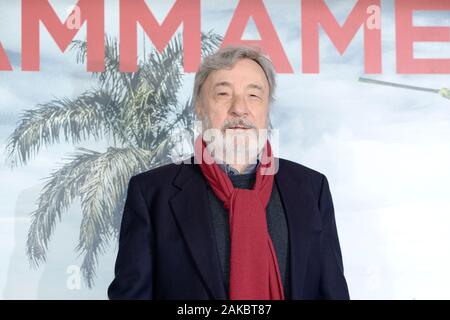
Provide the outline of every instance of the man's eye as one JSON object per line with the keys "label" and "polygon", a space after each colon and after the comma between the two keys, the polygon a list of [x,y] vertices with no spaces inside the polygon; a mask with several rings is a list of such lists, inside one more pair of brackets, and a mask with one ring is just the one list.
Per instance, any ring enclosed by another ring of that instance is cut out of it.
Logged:
{"label": "man's eye", "polygon": [[229,94],[226,92],[219,92],[218,95],[222,96],[226,96]]}

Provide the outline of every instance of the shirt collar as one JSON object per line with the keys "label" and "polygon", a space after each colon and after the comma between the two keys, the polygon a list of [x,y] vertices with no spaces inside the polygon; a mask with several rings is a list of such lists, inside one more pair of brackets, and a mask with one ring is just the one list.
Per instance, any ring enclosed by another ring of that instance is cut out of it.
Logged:
{"label": "shirt collar", "polygon": [[236,169],[234,168],[230,165],[226,163],[217,163],[218,166],[228,175],[235,175],[246,174],[255,173],[260,162],[258,156],[256,164],[250,164],[246,167],[240,172]]}

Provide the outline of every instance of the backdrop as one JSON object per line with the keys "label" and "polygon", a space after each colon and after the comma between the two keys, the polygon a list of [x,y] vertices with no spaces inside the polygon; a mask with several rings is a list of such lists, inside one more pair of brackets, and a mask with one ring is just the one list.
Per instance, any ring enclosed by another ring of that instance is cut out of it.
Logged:
{"label": "backdrop", "polygon": [[450,275],[450,202],[448,182],[450,178],[450,78],[450,0],[350,0],[346,1],[300,0],[184,1],[98,0],[94,1],[52,0],[0,0],[0,297],[7,299],[105,299],[107,287],[112,279],[117,246],[117,236],[128,179],[132,175],[170,161],[180,145],[189,146],[179,132],[189,132],[193,122],[191,97],[194,73],[201,57],[223,45],[239,42],[260,45],[276,64],[278,85],[272,112],[272,124],[279,132],[278,156],[298,162],[324,173],[329,179],[350,293],[352,299],[449,299]]}

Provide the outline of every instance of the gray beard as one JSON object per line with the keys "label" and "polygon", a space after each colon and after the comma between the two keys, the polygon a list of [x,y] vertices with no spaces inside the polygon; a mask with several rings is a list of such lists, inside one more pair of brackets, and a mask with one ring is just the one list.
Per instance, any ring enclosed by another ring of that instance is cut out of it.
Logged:
{"label": "gray beard", "polygon": [[207,143],[207,148],[212,156],[218,163],[239,164],[247,165],[256,163],[268,137],[268,132],[261,130],[261,132],[257,129],[251,129],[239,133],[229,129],[218,129],[210,128],[210,123],[208,117],[204,117],[202,121],[202,134],[205,134],[205,131],[212,129],[215,135],[213,139],[204,139]]}

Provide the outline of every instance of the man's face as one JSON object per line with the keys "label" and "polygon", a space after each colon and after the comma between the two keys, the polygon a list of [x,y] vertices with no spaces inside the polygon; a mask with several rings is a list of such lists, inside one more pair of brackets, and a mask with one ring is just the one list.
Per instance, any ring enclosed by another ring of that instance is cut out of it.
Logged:
{"label": "man's face", "polygon": [[264,72],[258,63],[250,59],[241,59],[236,62],[233,68],[216,70],[209,75],[202,86],[199,99],[197,99],[196,108],[196,112],[199,118],[205,120],[202,122],[207,124],[207,129],[213,128],[221,130],[224,137],[243,136],[258,135],[258,129],[268,129],[269,99],[269,84]]}
{"label": "man's face", "polygon": [[201,89],[200,98],[196,106],[196,112],[201,120],[205,115],[209,121],[209,128],[223,129],[222,128],[226,121],[235,121],[240,118],[252,123],[258,129],[266,129],[269,107],[269,84],[263,70],[257,63],[250,59],[241,59],[235,63],[232,69],[223,69],[212,72],[205,81]]}

